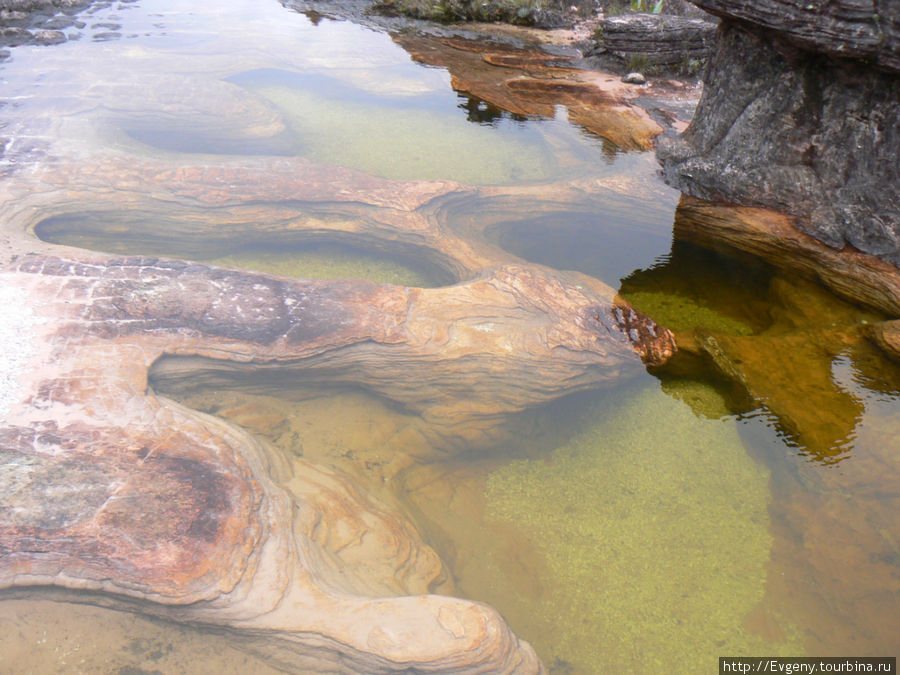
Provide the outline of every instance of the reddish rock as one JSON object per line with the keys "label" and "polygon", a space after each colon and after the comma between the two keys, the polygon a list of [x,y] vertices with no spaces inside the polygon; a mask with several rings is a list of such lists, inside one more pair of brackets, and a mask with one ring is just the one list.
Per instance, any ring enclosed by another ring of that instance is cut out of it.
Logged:
{"label": "reddish rock", "polygon": [[[404,519],[336,473],[302,461],[290,462],[247,432],[159,397],[148,388],[148,371],[171,381],[276,371],[361,385],[423,416],[446,451],[492,441],[507,416],[578,390],[615,382],[646,363],[664,362],[674,351],[672,336],[618,299],[610,288],[586,277],[523,264],[488,243],[477,228],[467,238],[449,231],[436,204],[461,187],[449,182],[397,183],[297,160],[263,160],[211,167],[112,160],[49,170],[7,184],[3,209],[11,257],[1,272],[10,375],[1,390],[0,487],[16,507],[0,511],[0,587],[42,586],[103,592],[103,603],[129,608],[129,597],[154,601],[140,611],[252,632],[275,660],[306,671],[385,672],[405,669],[500,672],[540,672],[543,668],[529,645],[517,639],[497,612],[479,603],[432,594],[446,588],[448,576],[440,560]],[[317,281],[289,279],[152,257],[120,257],[40,243],[26,233],[52,215],[92,210],[152,210],[159,200],[178,210],[216,206],[210,222],[185,222],[200,235],[223,223],[268,222],[273,231],[323,231],[418,247],[467,282],[441,288],[418,289],[356,281]],[[297,204],[325,203],[353,217],[326,219],[296,213]],[[559,197],[578,185],[510,188],[510,199],[535,189]],[[499,199],[505,188],[485,188],[485,194]]]}

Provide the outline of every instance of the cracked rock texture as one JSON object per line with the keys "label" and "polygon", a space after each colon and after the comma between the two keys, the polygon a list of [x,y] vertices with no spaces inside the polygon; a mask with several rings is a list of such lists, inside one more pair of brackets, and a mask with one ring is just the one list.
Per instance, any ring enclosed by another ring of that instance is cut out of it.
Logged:
{"label": "cracked rock texture", "polygon": [[798,217],[798,227],[833,248],[851,247],[900,265],[900,95],[900,2],[853,1],[796,3],[763,1],[737,3],[724,0],[698,0],[695,4],[723,18],[717,43],[704,79],[704,93],[690,127],[679,138],[661,140],[657,151],[668,183],[702,199],[771,207]]}
{"label": "cracked rock texture", "polygon": [[612,54],[626,60],[635,55],[641,55],[648,65],[670,65],[686,62],[691,59],[704,60],[708,57],[715,38],[716,23],[702,18],[687,18],[679,16],[643,13],[604,17],[599,24],[598,33],[600,44]]}

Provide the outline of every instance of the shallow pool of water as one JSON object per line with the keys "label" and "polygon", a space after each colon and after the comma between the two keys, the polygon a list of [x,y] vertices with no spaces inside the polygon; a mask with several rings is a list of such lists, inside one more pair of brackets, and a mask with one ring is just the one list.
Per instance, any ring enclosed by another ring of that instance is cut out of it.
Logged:
{"label": "shallow pool of water", "polygon": [[[481,237],[499,259],[581,272],[600,279],[695,347],[684,360],[606,391],[577,394],[507,421],[502,443],[437,463],[425,421],[359,388],[273,384],[262,394],[257,384],[158,390],[204,412],[215,413],[270,440],[285,453],[337,467],[407,515],[449,566],[461,594],[496,605],[520,636],[532,642],[552,672],[711,672],[721,655],[892,655],[900,645],[900,454],[900,371],[867,340],[866,327],[884,317],[839,300],[812,283],[782,276],[764,265],[672,240],[678,195],[661,184],[646,153],[609,152],[609,143],[565,120],[516,117],[453,90],[447,70],[419,65],[385,33],[345,22],[307,17],[276,2],[237,0],[188,8],[166,0],[99,7],[92,21],[121,23],[121,39],[73,41],[53,48],[18,48],[2,68],[7,171],[37,171],[119,153],[162,161],[206,163],[298,156],[396,180],[447,179],[466,184],[531,188],[579,179],[620,186],[620,199],[548,189],[500,202],[470,191],[440,204],[448,232]],[[454,281],[418,248],[349,245],[321,229],[310,241],[272,236],[271,223],[241,222],[239,237],[220,213],[182,212],[162,201],[151,211],[50,213],[35,230],[47,242],[123,254],[166,255],[287,276],[366,278],[383,283],[428,287]],[[49,633],[35,624],[56,611],[43,596],[22,594],[0,603],[0,655],[14,655],[16,671],[164,669],[228,672],[266,667],[214,635],[130,617],[126,629],[111,610],[65,605]]]}

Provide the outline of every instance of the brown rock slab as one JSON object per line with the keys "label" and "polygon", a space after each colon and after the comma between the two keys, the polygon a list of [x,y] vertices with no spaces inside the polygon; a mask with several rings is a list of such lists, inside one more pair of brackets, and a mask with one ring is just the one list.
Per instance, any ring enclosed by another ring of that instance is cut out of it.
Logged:
{"label": "brown rock slab", "polygon": [[[263,159],[210,167],[108,159],[60,166],[6,184],[3,209],[11,251],[1,273],[14,354],[0,400],[6,420],[0,429],[0,488],[15,498],[0,513],[0,587],[43,586],[102,594],[77,597],[129,609],[135,600],[151,600],[139,610],[174,620],[211,624],[254,636],[274,662],[309,671],[384,672],[409,669],[484,672],[540,672],[542,667],[530,646],[515,637],[500,615],[485,605],[433,594],[450,587],[442,562],[406,520],[372,495],[362,494],[345,476],[305,461],[289,459],[236,427],[159,397],[147,385],[151,367],[158,383],[252,376],[359,384],[418,416],[447,452],[475,443],[490,444],[507,417],[575,391],[615,382],[646,363],[664,362],[675,349],[671,334],[628,307],[610,288],[580,275],[526,265],[479,237],[452,233],[440,206],[444,199],[471,192],[451,182],[398,183],[294,159]],[[183,220],[197,239],[224,221],[237,229],[272,215],[271,231],[328,233],[428,252],[464,283],[430,290],[384,285],[358,280],[315,281],[283,278],[149,256],[119,257],[38,242],[29,234],[47,219],[91,207],[98,214],[135,209],[149,214],[160,200],[185,215],[215,205],[212,221]],[[576,185],[525,188],[562,196]],[[499,199],[504,189],[491,187],[484,195]]]}
{"label": "brown rock slab", "polygon": [[[487,48],[480,42],[458,38],[434,38],[400,35],[394,37],[417,61],[447,68],[451,74],[453,88],[473,95],[513,114],[554,118],[556,105],[567,106],[570,120],[610,141],[623,150],[647,150],[653,148],[653,139],[663,130],[646,111],[627,102],[629,97],[621,88],[604,89],[599,80],[591,72],[561,66],[559,58],[551,55],[539,56],[533,51],[498,45]],[[618,84],[618,78],[610,76],[609,81]]]}

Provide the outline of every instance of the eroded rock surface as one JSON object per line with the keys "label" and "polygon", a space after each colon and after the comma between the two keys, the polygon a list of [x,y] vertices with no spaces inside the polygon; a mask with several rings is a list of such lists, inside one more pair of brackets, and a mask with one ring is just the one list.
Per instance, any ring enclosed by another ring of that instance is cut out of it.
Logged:
{"label": "eroded rock surface", "polygon": [[[671,356],[672,335],[627,305],[610,287],[583,275],[529,264],[492,243],[485,229],[504,218],[503,205],[527,203],[554,209],[576,195],[601,202],[616,186],[592,177],[551,184],[469,187],[450,181],[395,181],[294,157],[283,111],[246,91],[227,75],[271,60],[207,54],[201,46],[192,65],[207,75],[148,76],[142,93],[127,63],[96,62],[104,77],[87,86],[76,76],[57,83],[52,111],[36,105],[11,123],[13,140],[0,193],[0,303],[5,325],[0,329],[0,488],[10,497],[0,514],[0,589],[45,588],[51,598],[95,603],[228,630],[257,645],[270,663],[300,672],[543,672],[539,659],[495,610],[477,602],[447,597],[455,588],[444,564],[397,508],[362,490],[343,474],[291,456],[229,423],[181,406],[154,391],[162,383],[172,391],[209,382],[249,383],[256,391],[319,383],[358,385],[420,424],[438,455],[495,444],[507,420],[569,393],[611,384]],[[442,270],[444,287],[426,289],[359,281],[308,281],[175,260],[231,240],[272,242],[332,241],[417,257]],[[622,142],[645,148],[657,128],[647,116],[571,69],[556,69],[523,50],[494,49],[486,59],[471,45],[440,44],[442,49],[497,70],[509,101],[535,99],[547,115],[561,102],[589,120],[594,107],[623,128]],[[189,246],[172,257],[102,253],[47,242],[69,223],[84,236],[143,247],[178,238]],[[471,222],[454,214],[454,206],[471,202],[492,207]],[[182,70],[180,51],[154,71]],[[290,53],[281,65],[298,68],[304,57]],[[170,126],[185,132],[185,139],[164,137]],[[43,154],[26,153],[33,138]]]}
{"label": "eroded rock surface", "polygon": [[[0,512],[0,583],[5,587],[48,585],[73,591],[102,591],[107,603],[127,605],[126,597],[154,601],[140,611],[251,632],[269,646],[269,657],[308,671],[384,672],[407,669],[538,672],[543,668],[531,648],[515,637],[498,613],[482,604],[431,594],[450,589],[442,562],[404,519],[372,497],[361,494],[341,475],[300,460],[291,463],[260,441],[219,420],[189,410],[148,391],[148,370],[171,382],[252,373],[264,384],[271,378],[357,383],[421,416],[447,451],[489,442],[505,417],[571,392],[616,381],[646,363],[664,362],[675,349],[671,334],[631,309],[606,286],[587,277],[522,264],[476,235],[467,244],[444,227],[442,205],[463,188],[451,182],[399,183],[298,160],[270,159],[213,167],[110,160],[48,170],[8,184],[4,213],[12,256],[2,271],[5,312],[15,323],[8,339],[24,340],[3,389],[2,486],[16,507]],[[359,236],[365,241],[402,242],[430,252],[465,283],[432,290],[353,281],[302,281],[151,257],[117,257],[40,243],[26,233],[55,213],[130,207],[150,210],[160,198],[193,214],[200,207],[219,206],[209,224],[194,223],[197,236],[220,220],[235,227],[274,215],[272,231]],[[512,188],[510,198],[537,190],[563,195],[578,186]],[[337,211],[322,219],[316,204],[332,203]],[[485,197],[500,198],[505,188],[484,188]]]}
{"label": "eroded rock surface", "polygon": [[[487,607],[440,596],[421,595],[441,586],[446,575],[438,559],[407,524],[357,493],[341,476],[302,462],[291,480],[268,452],[249,436],[146,393],[146,368],[164,350],[195,352],[205,342],[213,354],[247,358],[291,344],[312,346],[330,331],[352,328],[344,311],[333,312],[336,296],[310,300],[324,312],[300,310],[292,321],[285,308],[310,309],[302,285],[272,304],[281,284],[249,275],[225,274],[144,260],[115,262],[104,266],[29,256],[3,271],[4,288],[14,288],[31,311],[18,328],[29,333],[34,349],[4,396],[7,422],[2,430],[3,468],[0,479],[14,506],[0,515],[0,582],[3,586],[46,585],[108,592],[161,603],[146,610],[167,616],[253,630],[293,643],[294,667],[379,672],[416,666],[540,670],[532,649],[516,640],[497,613]],[[280,474],[288,489],[275,485],[269,473]],[[388,335],[397,317],[385,312]],[[6,306],[5,316],[15,318],[18,309]],[[227,327],[246,310],[246,320]]]}
{"label": "eroded rock surface", "polygon": [[668,182],[692,195],[706,199],[769,207],[799,216],[798,227],[834,248],[851,247],[900,264],[900,172],[896,159],[900,154],[900,75],[898,27],[900,8],[896,2],[848,2],[795,4],[784,2],[721,2],[704,0],[696,4],[724,18],[705,79],[704,93],[691,125],[679,140],[663,140],[658,150]]}
{"label": "eroded rock surface", "polygon": [[603,74],[566,67],[567,57],[541,53],[496,43],[486,49],[482,43],[462,38],[431,38],[398,34],[395,38],[417,61],[450,69],[453,89],[472,95],[514,115],[554,118],[557,106],[566,106],[569,120],[610,141],[622,150],[647,150],[652,148],[653,140],[663,129],[642,109],[632,104],[629,99],[635,96],[627,87],[608,86],[618,79],[612,76],[604,80]]}

